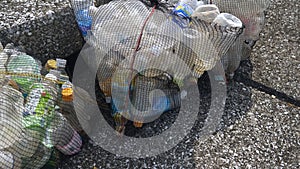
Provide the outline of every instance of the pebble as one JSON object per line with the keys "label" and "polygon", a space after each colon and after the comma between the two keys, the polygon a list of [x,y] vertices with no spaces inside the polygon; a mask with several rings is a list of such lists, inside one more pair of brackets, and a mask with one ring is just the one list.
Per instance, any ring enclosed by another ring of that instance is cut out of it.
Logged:
{"label": "pebble", "polygon": [[[253,64],[253,80],[275,89],[288,95],[300,101],[300,75],[299,71],[300,61],[300,54],[299,49],[300,43],[299,28],[299,18],[299,0],[293,0],[284,1],[278,0],[271,0],[272,2],[269,8],[266,12],[266,23],[262,33],[261,39],[256,44],[254,48],[254,52],[252,53],[251,60]],[[286,82],[290,82],[288,86]]]}
{"label": "pebble", "polygon": [[[296,117],[300,111],[296,108],[292,107],[285,103],[276,99],[272,99],[270,103],[262,101],[270,95],[252,89],[252,94],[253,106],[247,116],[232,127],[235,132],[233,132],[227,128],[223,131],[224,137],[216,137],[212,136],[205,140],[198,143],[196,150],[195,159],[197,162],[197,167],[201,169],[204,164],[214,168],[220,168],[224,166],[224,164],[218,162],[218,158],[225,162],[229,161],[234,161],[227,167],[232,168],[236,167],[243,168],[299,168],[300,142],[298,141],[300,138],[300,133],[299,129],[300,119]],[[253,125],[252,118],[256,119],[257,123]],[[273,113],[268,110],[273,110],[278,113]],[[226,155],[226,151],[230,153],[230,155]],[[255,117],[249,117],[250,114]],[[219,135],[222,133],[218,133],[215,135]],[[215,144],[216,141],[220,144]]]}
{"label": "pebble", "polygon": [[[4,45],[11,42],[25,47],[26,52],[30,52],[32,56],[40,60],[44,63],[48,58],[54,58],[58,56],[64,58],[80,50],[83,44],[83,40],[77,26],[72,9],[70,7],[70,2],[67,0],[59,0],[59,3],[52,1],[23,0],[21,1],[1,1],[0,6],[0,40]],[[44,43],[48,38],[46,37],[50,37],[52,43],[44,44]],[[29,48],[33,49],[30,51],[27,49]],[[60,49],[56,49],[58,45]]]}

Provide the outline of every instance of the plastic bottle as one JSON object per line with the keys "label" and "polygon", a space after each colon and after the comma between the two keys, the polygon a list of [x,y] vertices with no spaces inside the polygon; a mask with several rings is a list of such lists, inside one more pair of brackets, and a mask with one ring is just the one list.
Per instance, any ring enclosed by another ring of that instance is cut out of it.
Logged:
{"label": "plastic bottle", "polygon": [[65,82],[62,86],[60,104],[59,102],[60,111],[63,115],[68,121],[73,128],[78,132],[82,132],[83,130],[79,122],[75,111],[73,102],[74,92],[73,84],[70,82]]}
{"label": "plastic bottle", "polygon": [[147,111],[148,114],[144,114],[139,116],[145,118],[154,120],[155,118],[159,116],[163,113],[167,111],[175,109],[180,107],[180,94],[179,90],[175,84],[173,83],[173,79],[170,79],[170,77],[163,74],[153,78],[154,77],[150,78],[139,75],[134,80],[134,87],[132,91],[132,101],[138,111]]}
{"label": "plastic bottle", "polygon": [[22,165],[22,169],[39,169],[43,167],[49,160],[51,156],[51,154],[53,150],[53,148],[49,148],[45,146],[41,141],[40,143],[34,154],[30,157],[25,159],[23,159]]}
{"label": "plastic bottle", "polygon": [[90,6],[94,6],[93,4],[93,0],[72,0],[71,2],[75,15],[77,23],[81,32],[84,38],[85,37],[86,37],[88,32],[91,28],[92,24],[92,18],[89,14],[89,8]]}
{"label": "plastic bottle", "polygon": [[9,56],[4,52],[0,52],[0,70],[1,74],[5,74],[6,70],[6,64],[8,60]]}
{"label": "plastic bottle", "polygon": [[210,23],[220,14],[220,12],[217,6],[213,4],[204,4],[206,5],[201,5],[197,7],[192,15],[192,17],[195,17],[199,19],[207,22]]}
{"label": "plastic bottle", "polygon": [[46,127],[48,121],[52,118],[55,109],[55,105],[57,98],[57,88],[52,85],[54,84],[48,83],[43,82],[41,83],[35,83],[31,86],[31,90],[26,99],[25,107],[25,111],[23,113],[23,119],[25,127],[30,128],[34,128],[36,127],[41,128],[45,128],[45,125]]}
{"label": "plastic bottle", "polygon": [[[27,129],[24,129],[22,133],[19,137],[18,141],[14,143],[11,147],[7,148],[6,150],[13,154],[15,158],[20,158],[22,161],[22,166],[27,165],[33,166],[35,165],[31,159],[31,161],[29,160],[38,150],[40,142],[41,144],[41,139],[42,133],[40,133],[40,132]],[[34,168],[36,167],[32,167],[30,168]]]}
{"label": "plastic bottle", "polygon": [[12,55],[9,60],[9,62],[7,66],[7,71],[10,73],[14,73],[17,75],[11,75],[12,79],[19,85],[21,91],[25,97],[26,97],[30,89],[29,89],[32,84],[39,81],[40,79],[40,67],[36,60],[31,57],[31,56],[24,54],[20,55]]}
{"label": "plastic bottle", "polygon": [[181,0],[175,7],[173,10],[173,13],[181,17],[186,18],[190,18],[194,11],[197,6],[197,0]]}
{"label": "plastic bottle", "polygon": [[56,64],[56,60],[52,59],[51,59],[47,60],[47,61],[45,65],[42,69],[41,74],[44,75],[45,75],[51,71],[49,70],[56,70],[57,69]]}
{"label": "plastic bottle", "polygon": [[56,60],[56,64],[57,70],[58,71],[60,72],[59,79],[57,79],[61,82],[59,83],[63,83],[69,81],[69,77],[65,70],[67,61],[64,59],[57,58]]}
{"label": "plastic bottle", "polygon": [[0,168],[3,169],[21,169],[21,163],[22,163],[21,159],[10,152],[9,151],[1,150],[0,151]]}
{"label": "plastic bottle", "polygon": [[2,89],[1,88],[0,95],[0,111],[1,109],[0,118],[0,139],[1,137],[0,146],[0,150],[3,149],[7,148],[11,146],[17,141],[18,141],[20,134],[21,136],[22,128],[22,113],[17,111],[19,110],[15,108],[15,102],[9,97],[10,93],[7,93],[9,92]]}
{"label": "plastic bottle", "polygon": [[61,113],[57,112],[55,112],[54,117],[46,131],[46,135],[48,139],[45,144],[50,146],[53,145],[61,152],[66,155],[72,155],[79,152],[81,150],[82,142],[80,135],[75,131]]}

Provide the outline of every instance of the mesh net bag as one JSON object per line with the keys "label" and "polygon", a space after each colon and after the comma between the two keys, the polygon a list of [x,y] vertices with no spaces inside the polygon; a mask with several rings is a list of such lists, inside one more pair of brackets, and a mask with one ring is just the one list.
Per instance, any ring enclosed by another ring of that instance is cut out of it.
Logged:
{"label": "mesh net bag", "polygon": [[1,71],[0,76],[0,138],[0,168],[27,169],[38,169],[43,167],[49,160],[52,154],[57,150],[66,155],[72,155],[80,151],[82,141],[80,136],[70,123],[79,128],[79,123],[69,122],[61,112],[60,106],[62,106],[61,101],[62,82],[57,80],[60,78],[61,70],[48,70],[47,75],[41,74],[43,68],[41,63],[37,60],[23,52],[12,44],[8,44],[0,54],[0,67]]}
{"label": "mesh net bag", "polygon": [[[93,20],[91,29],[85,38],[87,42],[82,51],[83,58],[88,65],[97,69],[97,76],[99,83],[101,89],[107,97],[111,97],[114,88],[119,85],[123,88],[122,83],[116,83],[116,81],[120,81],[127,85],[132,84],[132,87],[125,87],[123,94],[127,96],[129,89],[133,98],[131,100],[134,106],[141,110],[148,108],[151,100],[147,100],[150,93],[154,94],[153,98],[160,98],[163,93],[168,96],[172,95],[176,98],[177,89],[175,84],[167,86],[162,79],[158,80],[162,75],[155,70],[160,70],[172,77],[177,82],[182,81],[185,74],[191,70],[195,77],[200,77],[204,71],[212,69],[215,65],[234,43],[241,33],[243,28],[240,20],[232,15],[228,14],[240,26],[220,24],[220,23],[197,18],[186,19],[173,14],[170,9],[174,8],[174,6],[167,4],[159,8],[150,8],[140,1],[132,0],[127,1],[113,1],[98,8],[92,7],[89,8],[89,13]],[[124,105],[119,105],[118,111],[123,112],[129,111],[133,113],[136,109],[126,107],[127,101],[117,100],[113,100],[114,104],[124,103]],[[116,72],[120,72],[120,70],[129,70],[131,75],[127,77],[121,76],[112,80]],[[189,67],[189,70],[177,65],[180,61]],[[134,72],[139,72],[134,82],[130,82],[133,77]],[[150,92],[156,89],[160,89],[164,92]],[[180,104],[176,103],[175,108]],[[145,113],[150,116],[151,113]],[[120,120],[118,123],[124,123]],[[147,70],[150,68],[157,68],[153,69]]]}

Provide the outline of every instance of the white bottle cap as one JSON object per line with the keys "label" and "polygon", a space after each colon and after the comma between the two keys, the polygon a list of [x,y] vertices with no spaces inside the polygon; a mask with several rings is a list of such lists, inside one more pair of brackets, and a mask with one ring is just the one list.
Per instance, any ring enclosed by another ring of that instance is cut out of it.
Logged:
{"label": "white bottle cap", "polygon": [[235,16],[231,14],[227,13],[222,13],[218,15],[213,21],[213,23],[214,23],[220,26],[228,26],[238,28],[242,28],[243,26],[243,24],[241,20]]}

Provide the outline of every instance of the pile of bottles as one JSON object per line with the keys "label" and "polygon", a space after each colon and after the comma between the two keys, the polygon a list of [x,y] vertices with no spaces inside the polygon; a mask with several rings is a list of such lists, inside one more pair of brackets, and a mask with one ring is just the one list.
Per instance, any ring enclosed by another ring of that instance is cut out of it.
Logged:
{"label": "pile of bottles", "polygon": [[79,133],[82,129],[77,120],[68,120],[76,118],[76,114],[70,115],[73,107],[72,106],[73,87],[65,70],[66,60],[57,58],[56,60],[49,59],[44,67],[39,61],[28,55],[23,51],[12,44],[7,44],[5,48],[0,50],[0,67],[1,71],[0,76],[0,105],[1,109],[0,116],[0,164],[0,168],[17,169],[21,168],[36,169],[42,168],[46,164],[54,168],[55,163],[50,160],[57,156],[57,151],[67,155],[72,155],[77,153],[81,150],[82,140]]}
{"label": "pile of bottles", "polygon": [[[184,62],[192,72],[193,78],[199,78],[204,72],[213,68],[217,62],[222,62],[226,73],[230,78],[239,65],[242,58],[247,58],[251,47],[263,25],[261,22],[264,16],[255,14],[262,14],[268,3],[263,0],[250,0],[246,2],[235,0],[224,1],[220,0],[213,1],[207,0],[200,1],[196,0],[160,1],[164,5],[159,5],[157,11],[154,6],[150,7],[138,0],[115,1],[96,7],[92,4],[92,0],[72,0],[72,4],[80,30],[83,17],[78,17],[78,11],[87,11],[85,23],[92,23],[86,33],[82,33],[87,43],[82,51],[83,58],[89,66],[98,68],[97,75],[100,87],[108,101],[111,101],[112,113],[118,128],[123,128],[126,121],[124,117],[132,119],[129,115],[138,110],[149,110],[142,117],[156,116],[161,111],[165,112],[180,107],[180,92],[176,88],[183,86],[183,76],[188,71],[178,66],[179,60]],[[133,117],[135,126],[141,127],[144,119]],[[155,67],[163,72],[151,71],[140,73],[149,67]],[[163,94],[159,93],[151,92],[156,89],[162,90]],[[258,25],[257,29],[252,29],[254,25]],[[175,72],[168,71],[175,68]],[[113,96],[116,92],[118,96]],[[246,14],[242,14],[244,10]]]}

